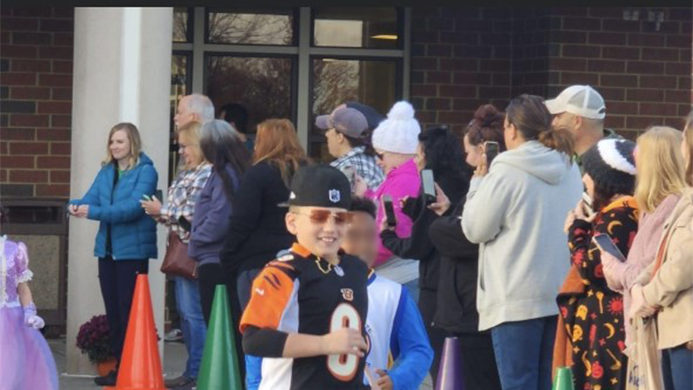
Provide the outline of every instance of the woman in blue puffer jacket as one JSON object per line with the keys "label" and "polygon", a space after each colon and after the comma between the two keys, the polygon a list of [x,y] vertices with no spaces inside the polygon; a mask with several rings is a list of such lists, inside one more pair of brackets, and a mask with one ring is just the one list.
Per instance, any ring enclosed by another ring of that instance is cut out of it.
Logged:
{"label": "woman in blue puffer jacket", "polygon": [[143,195],[152,196],[155,192],[158,176],[151,159],[141,151],[141,140],[137,129],[132,123],[119,123],[112,128],[109,134],[108,153],[91,187],[83,198],[70,200],[68,208],[69,213],[76,217],[100,221],[93,254],[98,258],[99,280],[109,326],[111,346],[118,362],[115,369],[107,375],[95,379],[96,384],[102,386],[115,384],[126,332],[132,298],[137,274],[148,272],[148,259],[157,257],[156,222],[146,215],[140,204]]}

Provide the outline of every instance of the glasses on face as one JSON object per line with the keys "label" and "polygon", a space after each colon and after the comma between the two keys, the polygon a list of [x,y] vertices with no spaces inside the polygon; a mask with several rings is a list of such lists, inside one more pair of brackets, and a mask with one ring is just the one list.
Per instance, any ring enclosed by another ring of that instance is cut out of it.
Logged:
{"label": "glasses on face", "polygon": [[333,212],[329,210],[314,209],[307,213],[295,212],[293,213],[296,214],[305,215],[309,217],[313,223],[319,224],[323,224],[327,222],[330,217],[333,217],[336,225],[343,225],[351,222],[353,215],[349,212]]}
{"label": "glasses on face", "polygon": [[382,161],[384,160],[384,156],[385,152],[382,152],[374,151],[375,154],[378,159]]}

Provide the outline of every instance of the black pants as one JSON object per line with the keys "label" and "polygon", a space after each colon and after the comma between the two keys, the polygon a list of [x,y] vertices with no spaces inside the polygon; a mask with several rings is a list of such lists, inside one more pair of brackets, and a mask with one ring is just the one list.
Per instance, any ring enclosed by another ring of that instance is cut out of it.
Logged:
{"label": "black pants", "polygon": [[109,256],[99,259],[98,265],[99,279],[102,296],[104,301],[110,336],[111,347],[119,364],[121,358],[133,297],[137,274],[148,274],[148,259],[134,260],[114,260]]}
{"label": "black pants", "polygon": [[222,269],[220,263],[208,263],[197,267],[201,305],[204,319],[208,329],[211,316],[211,314],[215,291],[217,285],[224,285],[225,281],[222,273]]}
{"label": "black pants", "polygon": [[430,371],[433,387],[435,388],[444,344],[446,335],[446,332],[433,326],[433,319],[435,314],[437,303],[437,290],[420,289],[418,306],[433,350],[434,356]]}
{"label": "black pants", "polygon": [[485,333],[460,333],[453,335],[459,338],[461,354],[461,367],[459,367],[463,380],[465,390],[500,390],[501,386],[490,332]]}

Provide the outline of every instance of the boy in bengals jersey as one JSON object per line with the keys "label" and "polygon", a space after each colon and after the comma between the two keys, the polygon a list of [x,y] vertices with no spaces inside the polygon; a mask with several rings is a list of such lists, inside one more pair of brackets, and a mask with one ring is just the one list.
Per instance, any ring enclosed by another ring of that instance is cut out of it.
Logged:
{"label": "boy in bengals jersey", "polygon": [[263,357],[260,390],[327,389],[368,389],[363,380],[366,353],[365,324],[368,306],[367,280],[368,268],[361,260],[352,256],[340,254],[339,249],[351,215],[348,211],[351,201],[349,181],[341,171],[326,165],[313,165],[299,168],[291,183],[291,195],[288,201],[289,211],[286,216],[286,228],[298,238],[288,255],[269,263],[254,280],[250,301],[242,316],[240,329],[243,334],[243,347],[246,354]]}

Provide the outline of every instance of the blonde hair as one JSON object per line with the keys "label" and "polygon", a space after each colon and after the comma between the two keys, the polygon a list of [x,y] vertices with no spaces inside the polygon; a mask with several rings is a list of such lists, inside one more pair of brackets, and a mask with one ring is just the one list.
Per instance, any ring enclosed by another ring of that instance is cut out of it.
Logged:
{"label": "blonde hair", "polygon": [[651,212],[669,195],[682,193],[685,186],[684,178],[685,174],[683,158],[680,151],[680,145],[682,138],[681,132],[670,127],[662,126],[652,126],[637,139],[637,161],[641,162],[637,166],[635,197],[641,212]]}
{"label": "blonde hair", "polygon": [[[202,151],[200,145],[200,140],[202,125],[201,123],[196,121],[192,121],[178,128],[177,133],[178,141],[181,136],[185,135],[189,143],[185,148],[190,148],[195,149],[201,161],[198,164],[202,163],[205,159]],[[187,166],[184,161],[182,165],[183,169],[191,169],[195,166]]]}
{"label": "blonde hair", "polygon": [[687,117],[685,126],[683,132],[683,136],[688,153],[686,164],[686,168],[685,181],[689,186],[693,187],[693,109]]}
{"label": "blonde hair", "polygon": [[127,170],[133,168],[138,164],[142,146],[141,139],[137,127],[131,123],[127,122],[122,122],[115,125],[110,131],[107,139],[106,152],[106,158],[102,161],[102,165],[104,166],[113,162],[114,161],[112,153],[110,150],[110,145],[111,139],[114,133],[121,130],[125,132],[130,143],[130,150]]}

